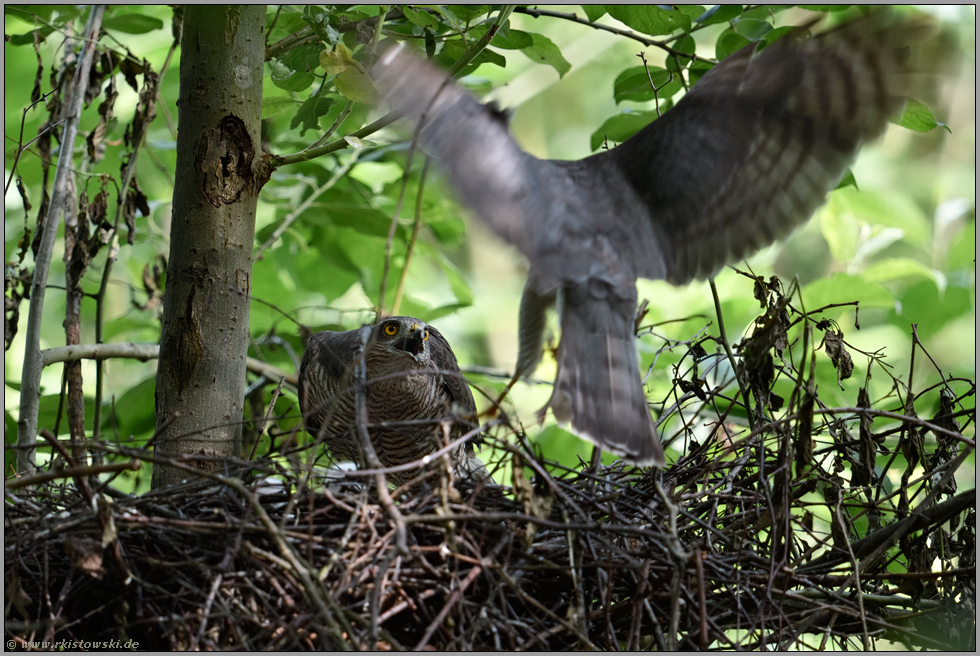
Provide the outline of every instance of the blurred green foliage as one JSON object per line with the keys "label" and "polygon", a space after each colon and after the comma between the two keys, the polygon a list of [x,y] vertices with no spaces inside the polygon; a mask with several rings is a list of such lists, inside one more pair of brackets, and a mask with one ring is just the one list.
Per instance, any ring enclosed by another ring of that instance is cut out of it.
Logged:
{"label": "blurred green foliage", "polygon": [[[499,6],[393,7],[379,28],[377,6],[280,6],[268,8],[267,59],[264,83],[263,149],[290,162],[276,170],[259,199],[252,284],[251,355],[293,373],[302,350],[301,331],[356,327],[379,310],[420,316],[446,333],[463,366],[481,369],[471,380],[494,398],[516,358],[517,306],[525,267],[513,251],[468,217],[453,201],[436,168],[423,177],[419,153],[409,176],[403,176],[410,136],[399,126],[365,129],[385,113],[362,102],[371,92],[365,62],[380,40],[407,40],[448,69],[462,59],[461,81],[472,90],[514,110],[511,125],[518,141],[538,157],[579,157],[622,140],[669,108],[714,62],[748,43],[769,41],[816,15],[798,7],[596,6],[550,11],[522,8],[501,21]],[[897,377],[924,390],[945,376],[975,380],[975,237],[973,8],[961,7],[939,17],[958,46],[934,97],[917,99],[880,142],[865,149],[853,168],[855,186],[837,190],[812,221],[785,243],[767,249],[738,268],[798,281],[804,307],[838,323],[854,356],[855,374],[841,385],[829,361],[816,369],[822,402],[850,406],[871,368],[873,400],[888,396]],[[163,5],[109,6],[101,46],[161,75],[156,118],[139,155],[137,179],[148,200],[149,216],[137,216],[131,244],[124,229],[116,238],[120,257],[108,280],[103,329],[105,341],[157,341],[164,277],[151,269],[167,253],[176,145],[179,49],[168,59],[174,41],[172,9]],[[88,13],[83,6],[5,5],[5,254],[7,287],[23,290],[33,269],[29,245],[46,190],[35,136],[49,118],[44,103],[57,96],[52,89]],[[652,402],[666,402],[684,355],[681,343],[717,325],[710,292],[703,282],[679,289],[660,282],[640,281],[640,297],[649,301],[640,348]],[[126,444],[142,444],[153,434],[154,364],[115,360],[104,363],[102,436]],[[114,71],[118,96],[104,135],[105,157],[95,162],[76,144],[77,189],[93,196],[107,179],[117,181],[128,151],[125,140],[146,75],[134,74],[130,88],[121,66]],[[521,382],[510,397],[517,415],[549,457],[571,462],[589,449],[550,423],[540,434],[532,415],[550,393],[548,385]],[[749,280],[726,269],[716,278],[730,342],[746,334],[760,310]],[[5,432],[8,445],[14,438],[27,302],[23,299],[15,337],[5,355]],[[45,310],[42,349],[64,344],[64,269],[56,251]],[[67,431],[59,398],[61,365],[45,370],[40,425],[61,434]],[[246,419],[265,414],[276,379],[259,384],[251,373]],[[299,421],[295,394],[288,391],[276,401],[277,432],[289,431]],[[102,283],[106,251],[87,271],[82,287],[93,296]],[[94,342],[95,305],[87,299],[82,307],[82,342]],[[98,125],[99,96],[84,109],[80,133],[87,137]],[[817,29],[846,20],[861,10],[829,10]],[[912,366],[912,324],[935,365],[918,356]],[[256,452],[262,456],[289,436],[262,437]],[[84,366],[87,400],[94,400],[94,363]],[[555,363],[546,360],[536,379],[551,380]],[[638,53],[643,53],[658,92],[651,90]],[[117,189],[110,182],[108,207],[115,208]],[[496,32],[487,48],[479,48],[491,29]]]}

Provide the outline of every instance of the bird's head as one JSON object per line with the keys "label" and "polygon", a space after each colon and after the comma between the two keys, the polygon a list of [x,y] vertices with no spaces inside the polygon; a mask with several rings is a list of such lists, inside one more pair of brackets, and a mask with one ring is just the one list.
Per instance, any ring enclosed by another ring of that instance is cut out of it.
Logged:
{"label": "bird's head", "polygon": [[428,357],[428,348],[429,330],[426,323],[416,318],[403,316],[388,318],[378,324],[375,337],[378,343],[383,345],[394,351],[406,353],[418,362],[425,362]]}

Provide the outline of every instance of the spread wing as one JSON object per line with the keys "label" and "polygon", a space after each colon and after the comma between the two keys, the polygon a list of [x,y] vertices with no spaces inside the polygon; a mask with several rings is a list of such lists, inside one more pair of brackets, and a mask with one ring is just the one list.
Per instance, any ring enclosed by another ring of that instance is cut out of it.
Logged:
{"label": "spread wing", "polygon": [[529,155],[519,148],[509,133],[503,118],[460,88],[438,68],[399,48],[394,48],[383,56],[372,70],[377,87],[383,91],[393,110],[406,116],[418,129],[419,140],[427,152],[439,160],[460,200],[473,209],[497,232],[529,256],[531,243],[525,216],[545,216],[547,212],[539,191],[544,187],[540,180],[545,163]]}
{"label": "spread wing", "polygon": [[676,106],[618,147],[576,162],[541,161],[521,151],[498,116],[450,81],[443,72],[405,52],[391,51],[373,69],[392,108],[407,115],[419,128],[419,140],[440,161],[458,195],[497,232],[527,255],[543,280],[554,277],[577,282],[610,274],[608,265],[600,272],[582,269],[580,254],[588,253],[595,235],[605,235],[627,269],[624,280],[634,277],[663,278],[678,284],[713,273],[727,261],[743,257],[785,235],[809,217],[840,179],[863,142],[882,133],[888,118],[900,108],[908,87],[907,46],[922,26],[880,12],[809,39],[783,38],[759,52],[752,45],[732,55],[708,72]]}
{"label": "spread wing", "polygon": [[[676,106],[615,149],[599,156],[614,161],[648,208],[667,244],[659,245],[668,255],[666,279],[677,284],[711,274],[726,262],[743,257],[785,235],[808,219],[839,181],[864,142],[879,135],[903,103],[908,84],[907,47],[916,30],[912,25],[897,23],[885,12],[805,40],[788,37],[775,42],[759,53],[752,45],[734,54],[709,71]],[[657,273],[639,259],[633,263],[637,276],[654,278]]]}

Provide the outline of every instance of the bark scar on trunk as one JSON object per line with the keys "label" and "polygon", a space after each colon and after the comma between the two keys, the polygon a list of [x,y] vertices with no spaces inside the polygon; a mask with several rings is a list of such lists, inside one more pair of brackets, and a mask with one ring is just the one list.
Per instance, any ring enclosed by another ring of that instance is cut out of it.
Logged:
{"label": "bark scar on trunk", "polygon": [[250,191],[254,185],[254,177],[252,166],[255,150],[251,139],[243,121],[230,113],[220,121],[216,128],[205,132],[200,141],[197,162],[199,167],[203,193],[210,203],[215,207],[236,202],[244,192]]}

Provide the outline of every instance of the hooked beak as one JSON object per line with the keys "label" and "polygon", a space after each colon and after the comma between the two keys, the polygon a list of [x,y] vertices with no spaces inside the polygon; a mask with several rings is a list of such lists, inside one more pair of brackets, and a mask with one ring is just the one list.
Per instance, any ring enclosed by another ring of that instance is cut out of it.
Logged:
{"label": "hooked beak", "polygon": [[421,354],[425,347],[425,342],[428,337],[427,330],[422,326],[415,324],[407,336],[401,341],[396,344],[396,347],[408,353],[417,358]]}

